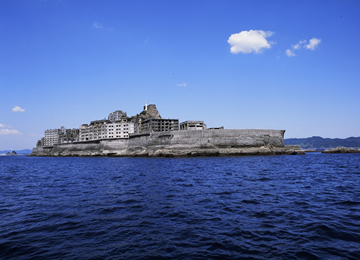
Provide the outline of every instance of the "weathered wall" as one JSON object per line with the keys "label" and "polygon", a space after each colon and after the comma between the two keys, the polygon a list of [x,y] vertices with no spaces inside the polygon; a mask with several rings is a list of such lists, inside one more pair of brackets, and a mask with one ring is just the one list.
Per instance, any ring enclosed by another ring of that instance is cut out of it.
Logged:
{"label": "weathered wall", "polygon": [[158,132],[134,136],[128,139],[107,140],[65,144],[60,144],[51,149],[34,148],[33,155],[44,156],[42,155],[83,156],[108,155],[127,156],[175,156],[198,155],[247,154],[256,154],[260,152],[265,154],[280,153],[285,152],[284,143],[284,130],[245,129],[216,129],[212,130],[187,130],[167,132]]}
{"label": "weathered wall", "polygon": [[142,136],[129,139],[129,145],[127,153],[132,155],[141,154],[158,155],[156,154],[169,155],[191,155],[191,153],[206,154],[214,154],[221,153],[226,150],[226,153],[233,151],[237,153],[240,152],[239,149],[248,148],[256,148],[270,145],[273,147],[284,147],[284,130],[240,129],[227,129],[225,130],[186,130],[170,132],[165,132],[153,133],[147,136]]}

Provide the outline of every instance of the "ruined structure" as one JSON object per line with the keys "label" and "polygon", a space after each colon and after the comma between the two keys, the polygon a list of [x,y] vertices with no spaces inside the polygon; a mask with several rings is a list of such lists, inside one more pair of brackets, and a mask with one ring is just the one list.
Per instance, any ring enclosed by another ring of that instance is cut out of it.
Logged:
{"label": "ruined structure", "polygon": [[85,124],[81,125],[79,129],[79,141],[88,141],[95,140],[123,138],[128,138],[130,134],[135,132],[135,123],[126,118],[122,118],[121,120],[117,120],[113,122],[109,120],[101,120],[91,121],[90,125]]}
{"label": "ruined structure", "polygon": [[45,146],[52,146],[56,144],[63,143],[70,143],[78,141],[79,131],[79,129],[67,129],[63,126],[59,129],[49,129],[45,130],[45,134],[43,139],[39,140],[38,145]]}
{"label": "ruined structure", "polygon": [[284,146],[284,136],[285,130],[242,129],[207,128],[203,121],[186,121],[181,123],[179,128],[179,119],[162,119],[155,105],[149,105],[145,104],[144,109],[141,113],[130,118],[122,116],[125,112],[119,110],[109,115],[109,119],[92,121],[89,126],[85,124],[80,127],[79,141],[72,143],[58,143],[51,146],[44,146],[38,142],[37,147],[33,149],[31,156],[163,156],[167,157],[178,156],[214,156],[247,155],[296,154],[297,152]]}
{"label": "ruined structure", "polygon": [[180,124],[180,130],[202,130],[207,129],[206,124],[204,124],[204,121],[185,121]]}

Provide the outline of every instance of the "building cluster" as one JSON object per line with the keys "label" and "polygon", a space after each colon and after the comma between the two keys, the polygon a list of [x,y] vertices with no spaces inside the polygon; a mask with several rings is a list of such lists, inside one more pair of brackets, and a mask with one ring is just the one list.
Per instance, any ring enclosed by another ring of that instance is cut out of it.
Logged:
{"label": "building cluster", "polygon": [[154,132],[174,131],[183,130],[202,130],[207,128],[203,121],[186,121],[179,124],[179,119],[162,119],[156,108],[156,105],[149,105],[145,104],[144,109],[141,113],[135,116],[128,117],[126,112],[118,110],[109,114],[108,119],[91,121],[90,124],[83,124],[77,129],[66,129],[64,126],[59,129],[51,129],[45,130],[45,137],[38,141],[37,146],[51,146],[62,143],[84,142],[97,140],[110,139],[128,138],[132,135],[149,133]]}
{"label": "building cluster", "polygon": [[79,141],[79,129],[67,129],[63,126],[59,129],[51,129],[45,130],[45,134],[43,138],[39,140],[37,146],[53,146],[54,144],[65,143],[70,143]]}

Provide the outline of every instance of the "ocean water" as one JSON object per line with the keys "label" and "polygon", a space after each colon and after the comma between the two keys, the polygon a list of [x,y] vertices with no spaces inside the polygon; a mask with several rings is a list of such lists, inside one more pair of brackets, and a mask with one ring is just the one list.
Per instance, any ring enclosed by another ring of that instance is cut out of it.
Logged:
{"label": "ocean water", "polygon": [[189,158],[78,158],[49,158],[16,156],[12,157],[0,157],[0,259],[360,259],[360,154],[315,154],[300,156],[268,156]]}

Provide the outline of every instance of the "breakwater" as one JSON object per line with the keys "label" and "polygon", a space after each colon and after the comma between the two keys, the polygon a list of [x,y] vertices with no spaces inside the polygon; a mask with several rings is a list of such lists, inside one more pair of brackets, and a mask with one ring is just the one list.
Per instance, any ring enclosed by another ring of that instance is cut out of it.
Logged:
{"label": "breakwater", "polygon": [[34,148],[31,156],[140,156],[163,157],[200,156],[253,155],[289,154],[296,153],[294,147],[288,148],[284,147],[284,136],[285,130],[247,129],[215,129],[213,130],[189,130],[147,133],[143,134],[131,135],[129,139],[124,138],[70,143],[63,143],[48,147],[38,147]]}

